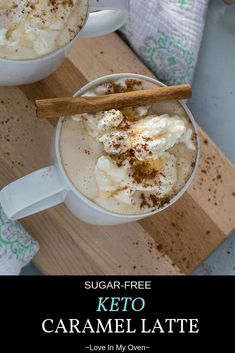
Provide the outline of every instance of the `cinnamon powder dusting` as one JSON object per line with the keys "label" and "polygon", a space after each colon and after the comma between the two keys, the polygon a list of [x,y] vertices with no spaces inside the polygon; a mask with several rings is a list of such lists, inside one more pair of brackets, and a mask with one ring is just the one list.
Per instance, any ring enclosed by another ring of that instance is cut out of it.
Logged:
{"label": "cinnamon powder dusting", "polygon": [[141,193],[140,198],[141,202],[140,207],[141,209],[146,208],[152,209],[153,208],[161,208],[170,203],[172,197],[170,195],[162,197],[159,197],[155,194],[151,194],[147,196],[143,193]]}

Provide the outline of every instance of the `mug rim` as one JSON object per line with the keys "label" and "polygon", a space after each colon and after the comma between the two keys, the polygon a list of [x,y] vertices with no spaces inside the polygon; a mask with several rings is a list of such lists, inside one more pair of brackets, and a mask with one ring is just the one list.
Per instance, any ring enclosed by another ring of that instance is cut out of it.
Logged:
{"label": "mug rim", "polygon": [[[117,218],[129,219],[134,221],[141,218],[145,218],[150,216],[155,215],[165,210],[177,202],[185,193],[193,181],[197,171],[199,165],[200,157],[200,146],[199,133],[197,125],[195,120],[191,112],[183,100],[176,100],[183,108],[187,114],[188,117],[193,126],[196,137],[196,158],[194,167],[192,172],[190,176],[184,185],[182,189],[171,199],[169,203],[158,209],[144,213],[132,214],[122,214],[112,212],[107,210],[103,208],[99,205],[92,201],[84,195],[77,189],[68,176],[64,168],[61,157],[60,150],[60,140],[61,130],[63,122],[64,117],[61,117],[58,122],[56,127],[55,140],[55,148],[56,160],[59,166],[60,172],[62,172],[63,177],[70,190],[71,190],[90,207],[97,209],[104,214]],[[102,76],[89,82],[79,89],[73,96],[80,96],[90,89],[100,84],[104,83],[108,81],[113,81],[122,78],[135,78],[157,84],[163,87],[167,86],[155,78],[149,77],[144,75],[131,73],[118,73]]]}
{"label": "mug rim", "polygon": [[53,51],[38,57],[26,59],[12,59],[4,58],[0,57],[0,62],[9,63],[25,64],[33,62],[44,61],[55,56],[60,53],[67,50],[68,48],[72,46],[72,42],[73,43],[77,40],[85,26],[88,20],[89,15],[92,15],[92,13],[90,13],[90,8],[91,8],[89,0],[87,0],[88,4],[87,12],[85,21],[84,22],[82,28],[71,41],[68,42],[64,45],[54,50]]}

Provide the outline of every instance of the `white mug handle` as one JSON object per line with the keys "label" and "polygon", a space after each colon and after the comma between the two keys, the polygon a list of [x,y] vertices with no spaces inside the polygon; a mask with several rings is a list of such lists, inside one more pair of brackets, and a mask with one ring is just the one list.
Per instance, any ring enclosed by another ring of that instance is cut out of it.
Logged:
{"label": "white mug handle", "polygon": [[129,0],[90,0],[90,13],[86,24],[80,33],[80,37],[94,37],[104,35],[115,31],[127,22],[129,17]]}
{"label": "white mug handle", "polygon": [[4,212],[9,219],[13,220],[17,220],[41,211],[57,205],[63,202],[65,199],[67,192],[55,167],[51,166],[34,172],[10,184],[0,191],[0,203]]}

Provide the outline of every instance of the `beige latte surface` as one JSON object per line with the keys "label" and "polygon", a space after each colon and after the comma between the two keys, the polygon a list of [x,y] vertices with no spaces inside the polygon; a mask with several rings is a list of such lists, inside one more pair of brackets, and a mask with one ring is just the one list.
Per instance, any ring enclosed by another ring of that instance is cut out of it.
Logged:
{"label": "beige latte surface", "polygon": [[8,1],[4,0],[0,0],[0,57],[3,58],[19,60],[36,58],[47,54],[62,47],[73,39],[82,28],[87,16],[88,8],[88,0],[12,0]]}
{"label": "beige latte surface", "polygon": [[[176,100],[143,107],[127,108],[120,111],[112,110],[95,114],[86,114],[64,118],[61,130],[60,143],[61,160],[67,175],[77,189],[90,200],[109,211],[120,214],[136,214],[152,212],[165,206],[171,201],[184,186],[191,175],[195,165],[197,150],[195,133],[192,125],[183,107]],[[99,95],[154,87],[153,83],[128,77],[100,85],[85,93],[85,95]]]}

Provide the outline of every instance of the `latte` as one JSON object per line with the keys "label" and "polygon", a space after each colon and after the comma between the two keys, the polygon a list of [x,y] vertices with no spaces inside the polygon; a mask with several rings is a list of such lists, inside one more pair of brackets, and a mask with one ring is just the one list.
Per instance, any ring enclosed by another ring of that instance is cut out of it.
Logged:
{"label": "latte", "polygon": [[[120,214],[137,214],[155,211],[169,203],[174,196],[182,189],[193,172],[197,154],[197,143],[194,128],[184,108],[176,101],[170,101],[141,107],[124,109],[122,111],[112,110],[95,114],[86,114],[64,118],[61,131],[60,144],[60,152],[63,165],[68,177],[74,185],[83,195],[108,211]],[[85,93],[87,95],[100,95],[153,87],[155,84],[145,81],[140,81],[126,78],[118,81],[105,83]]]}

